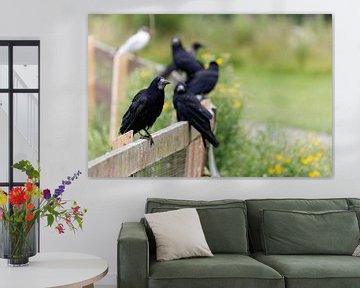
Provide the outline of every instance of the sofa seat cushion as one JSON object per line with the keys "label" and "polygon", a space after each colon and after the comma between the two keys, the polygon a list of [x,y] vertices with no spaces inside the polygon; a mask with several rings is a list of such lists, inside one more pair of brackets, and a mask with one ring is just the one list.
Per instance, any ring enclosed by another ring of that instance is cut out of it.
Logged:
{"label": "sofa seat cushion", "polygon": [[284,288],[285,286],[283,277],[278,272],[246,255],[226,254],[216,254],[212,258],[195,258],[161,262],[157,262],[153,258],[150,262],[149,288],[160,288],[164,287],[179,288],[211,288],[213,287],[220,288],[252,287],[263,288],[267,287],[272,288]]}
{"label": "sofa seat cushion", "polygon": [[325,255],[266,255],[263,253],[256,253],[251,256],[257,260],[273,268],[285,277],[286,288],[316,288],[320,287],[333,288],[356,288],[360,287],[360,258],[351,256]]}

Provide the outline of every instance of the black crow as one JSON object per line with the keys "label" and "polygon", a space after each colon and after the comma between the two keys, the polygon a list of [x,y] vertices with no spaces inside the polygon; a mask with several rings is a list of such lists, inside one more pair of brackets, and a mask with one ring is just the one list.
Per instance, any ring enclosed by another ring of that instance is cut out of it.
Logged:
{"label": "black crow", "polygon": [[174,91],[173,102],[176,112],[178,121],[188,121],[188,123],[201,133],[204,142],[204,146],[206,146],[205,140],[209,141],[215,148],[219,144],[216,138],[211,129],[210,120],[212,119],[212,115],[200,102],[192,93],[188,91],[185,83],[180,82],[176,86]]}
{"label": "black crow", "polygon": [[190,53],[184,49],[181,40],[178,38],[174,38],[172,41],[172,50],[173,62],[177,68],[183,71],[187,74],[187,80],[191,79],[196,72],[201,70],[204,68],[202,64]]}
{"label": "black crow", "polygon": [[217,83],[219,76],[219,66],[216,61],[211,61],[208,69],[204,69],[197,72],[196,72],[191,80],[187,82],[187,85],[188,91],[196,95],[201,95],[203,96],[211,92],[215,87]]}
{"label": "black crow", "polygon": [[[130,106],[126,113],[124,114],[119,132],[119,134],[123,134],[133,129],[133,134],[139,133],[143,138],[150,139],[151,146],[154,142],[150,134],[147,130],[152,126],[157,118],[161,113],[163,108],[164,102],[164,89],[166,85],[171,83],[162,77],[158,76],[151,82],[148,88],[140,90],[134,97]],[[142,135],[139,130],[144,130],[147,135]]]}
{"label": "black crow", "polygon": [[194,42],[193,42],[190,48],[189,50],[188,48],[188,52],[192,54],[195,57],[198,50],[201,48],[206,47],[203,44],[197,41],[196,41]]}
{"label": "black crow", "polygon": [[[172,63],[171,63],[165,67],[165,69],[161,72],[160,76],[167,78],[173,71],[177,70],[177,68],[173,61]],[[196,56],[197,51],[204,46],[202,43],[198,42],[193,42],[191,46],[187,51],[188,52],[195,58]]]}

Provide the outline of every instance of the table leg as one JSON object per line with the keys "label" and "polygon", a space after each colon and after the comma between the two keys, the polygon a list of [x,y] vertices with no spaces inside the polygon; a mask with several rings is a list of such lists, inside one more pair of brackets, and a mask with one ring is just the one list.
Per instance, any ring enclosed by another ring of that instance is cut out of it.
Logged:
{"label": "table leg", "polygon": [[94,288],[94,284],[90,284],[86,286],[83,286],[83,288]]}

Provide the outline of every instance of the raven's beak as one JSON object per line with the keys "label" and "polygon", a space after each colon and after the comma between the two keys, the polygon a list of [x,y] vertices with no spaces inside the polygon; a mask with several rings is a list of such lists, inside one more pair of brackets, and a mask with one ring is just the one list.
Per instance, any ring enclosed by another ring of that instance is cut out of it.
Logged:
{"label": "raven's beak", "polygon": [[167,85],[171,83],[171,82],[165,79],[162,81],[165,85]]}

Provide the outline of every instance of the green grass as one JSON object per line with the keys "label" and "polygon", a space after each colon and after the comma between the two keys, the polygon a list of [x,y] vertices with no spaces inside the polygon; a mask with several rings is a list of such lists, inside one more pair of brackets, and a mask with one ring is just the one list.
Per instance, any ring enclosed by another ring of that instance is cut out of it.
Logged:
{"label": "green grass", "polygon": [[245,94],[246,106],[243,117],[244,119],[268,124],[314,131],[321,132],[332,133],[332,78],[331,74],[296,73],[284,73],[268,71],[259,72],[248,70],[240,70],[238,73],[240,80],[241,87]]}

